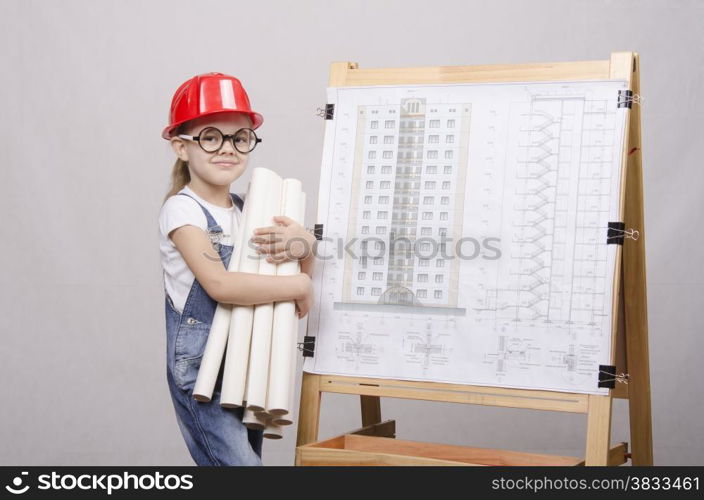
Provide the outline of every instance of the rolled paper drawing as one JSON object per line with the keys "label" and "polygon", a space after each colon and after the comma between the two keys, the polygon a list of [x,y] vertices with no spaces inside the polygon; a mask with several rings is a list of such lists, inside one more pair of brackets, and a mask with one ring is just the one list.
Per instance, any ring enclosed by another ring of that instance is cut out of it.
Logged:
{"label": "rolled paper drawing", "polygon": [[[253,306],[233,305],[228,337],[220,405],[232,408],[241,406],[244,402],[251,341],[254,310]],[[269,169],[258,167],[253,170],[247,193],[247,203],[244,212],[240,243],[241,251],[239,255],[239,272],[258,273],[260,258],[250,240],[255,228],[268,225],[269,221],[267,206],[270,199],[269,192],[280,192],[282,178]]]}
{"label": "rolled paper drawing", "polygon": [[[258,412],[265,410],[267,391],[274,307],[273,303],[259,304],[254,306],[253,325],[246,388],[247,409]],[[280,180],[275,187],[273,182],[266,194],[267,197],[260,214],[265,221],[261,226],[273,226],[277,224],[272,218],[281,213],[282,190],[283,184]],[[260,259],[258,273],[262,275],[269,275],[273,276],[277,274],[277,264],[266,261],[266,254],[261,254]]]}
{"label": "rolled paper drawing", "polygon": [[281,439],[283,436],[283,431],[281,427],[275,424],[270,420],[266,424],[263,434],[263,438],[274,439]]}
{"label": "rolled paper drawing", "polygon": [[285,426],[292,425],[293,423],[293,416],[292,412],[289,412],[288,414],[276,417],[272,417],[272,422],[277,425],[280,426]]}
{"label": "rolled paper drawing", "polygon": [[266,427],[266,421],[257,417],[254,412],[245,408],[243,413],[243,417],[242,421],[245,426],[250,429],[261,430]]}
{"label": "rolled paper drawing", "polygon": [[[296,344],[299,320],[296,318],[295,328],[293,332],[292,344],[289,350],[289,355],[290,359],[289,364],[290,370],[287,376],[288,386],[287,392],[288,402],[287,411],[286,413],[272,414],[273,423],[280,426],[285,426],[293,424],[293,413],[295,389],[297,358],[297,352]],[[304,321],[308,321],[306,317]]]}
{"label": "rolled paper drawing", "polygon": [[265,411],[254,411],[255,415],[259,418],[263,420],[266,420],[272,417],[272,415]]}
{"label": "rolled paper drawing", "polygon": [[[297,332],[299,319],[296,314],[295,301],[284,301],[275,303],[273,325],[269,382],[266,409],[275,418],[289,413],[292,406],[292,377],[295,377],[295,359]],[[289,217],[298,223],[304,226],[305,198],[300,181],[293,179],[285,179],[283,190],[283,214]],[[293,260],[282,263],[277,266],[277,275],[294,275],[300,273],[300,264],[298,260]]]}

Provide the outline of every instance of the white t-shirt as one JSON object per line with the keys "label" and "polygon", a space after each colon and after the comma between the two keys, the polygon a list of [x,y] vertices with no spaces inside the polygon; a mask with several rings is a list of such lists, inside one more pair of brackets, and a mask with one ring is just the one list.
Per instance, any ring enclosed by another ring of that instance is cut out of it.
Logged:
{"label": "white t-shirt", "polygon": [[[168,236],[172,230],[185,225],[192,225],[207,231],[207,220],[200,206],[190,197],[177,194],[168,198],[161,208],[159,216],[159,232],[160,250],[165,292],[170,296],[176,309],[182,313],[188,295],[194,280],[194,275],[171,240]],[[223,230],[222,238],[218,241],[223,245],[232,245],[241,221],[241,210],[235,205],[229,208],[220,207],[204,200],[192,191],[190,187],[186,186],[178,192],[184,192],[199,201],[210,213]],[[236,219],[233,234],[233,215]],[[244,195],[239,196],[244,199]]]}

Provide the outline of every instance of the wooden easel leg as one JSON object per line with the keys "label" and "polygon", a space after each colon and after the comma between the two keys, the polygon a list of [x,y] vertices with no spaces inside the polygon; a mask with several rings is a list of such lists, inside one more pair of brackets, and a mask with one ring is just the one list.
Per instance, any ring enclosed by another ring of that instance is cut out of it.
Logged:
{"label": "wooden easel leg", "polygon": [[376,396],[365,396],[360,396],[361,406],[362,426],[364,427],[381,422],[381,418],[380,397]]}
{"label": "wooden easel leg", "polygon": [[608,461],[611,431],[612,403],[612,399],[611,395],[604,396],[596,395],[590,395],[589,400],[587,430],[585,466],[604,466],[608,465]]}
{"label": "wooden easel leg", "polygon": [[[629,409],[631,444],[631,457],[632,465],[637,466],[644,466],[653,465],[652,433],[651,426],[650,399],[650,391],[647,380],[641,380],[638,382],[629,383]],[[629,368],[630,375],[633,376],[634,370]],[[640,373],[644,372],[641,368]]]}
{"label": "wooden easel leg", "polygon": [[320,382],[320,375],[303,372],[302,377],[301,395],[298,418],[297,447],[318,440],[320,405],[321,401]]}
{"label": "wooden easel leg", "polygon": [[[643,181],[641,147],[640,106],[636,104],[631,111],[627,166],[628,170],[625,203],[625,219],[626,227],[638,230],[640,234],[638,241],[627,241],[623,249],[623,262],[625,305],[626,349],[627,365],[629,376],[629,407],[632,466],[653,465],[651,406],[649,364],[645,244]],[[639,78],[639,56],[634,54],[632,88],[634,93],[640,93]]]}

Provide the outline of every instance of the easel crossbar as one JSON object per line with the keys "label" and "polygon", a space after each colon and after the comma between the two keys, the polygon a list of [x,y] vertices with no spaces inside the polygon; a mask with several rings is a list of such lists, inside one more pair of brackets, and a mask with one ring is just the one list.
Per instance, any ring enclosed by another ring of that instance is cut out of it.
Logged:
{"label": "easel crossbar", "polygon": [[405,399],[472,404],[577,413],[588,413],[588,395],[555,392],[453,384],[361,378],[341,377],[320,375],[320,392],[389,397]]}

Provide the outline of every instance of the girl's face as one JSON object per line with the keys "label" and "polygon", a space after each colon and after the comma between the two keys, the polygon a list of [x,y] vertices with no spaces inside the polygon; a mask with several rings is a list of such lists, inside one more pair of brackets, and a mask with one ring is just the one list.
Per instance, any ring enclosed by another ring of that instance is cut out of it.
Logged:
{"label": "girl's face", "polygon": [[[246,168],[249,155],[241,153],[233,147],[231,140],[225,140],[219,150],[212,153],[205,152],[196,141],[174,137],[171,141],[173,149],[180,159],[188,162],[191,178],[198,177],[204,182],[213,185],[228,186],[243,174]],[[188,123],[182,133],[193,136],[198,136],[202,130],[208,127],[214,127],[218,129],[224,134],[233,134],[242,128],[251,128],[251,123],[248,116],[238,113],[222,113],[213,116],[196,119]]]}

